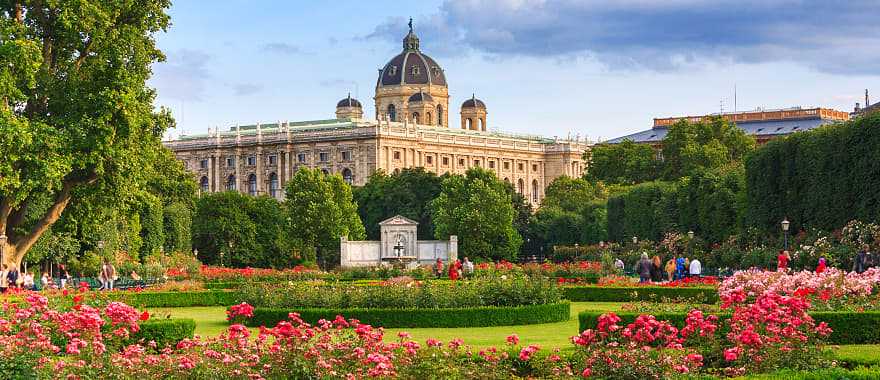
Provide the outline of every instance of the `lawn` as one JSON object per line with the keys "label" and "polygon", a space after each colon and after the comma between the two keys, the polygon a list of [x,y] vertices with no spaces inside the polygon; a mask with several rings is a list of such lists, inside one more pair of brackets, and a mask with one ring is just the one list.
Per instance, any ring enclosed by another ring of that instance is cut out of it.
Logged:
{"label": "lawn", "polygon": [[[523,343],[530,344],[536,344],[546,348],[565,348],[569,346],[569,338],[577,334],[578,326],[577,314],[583,310],[619,311],[622,303],[608,302],[573,302],[571,306],[571,316],[568,321],[555,323],[530,325],[469,328],[423,328],[389,329],[386,333],[387,339],[397,339],[397,333],[401,331],[408,331],[415,340],[424,342],[427,338],[434,338],[446,342],[456,338],[461,338],[469,345],[476,347],[501,346],[505,344],[506,337],[511,334],[517,334]],[[190,318],[196,321],[196,334],[207,337],[218,335],[228,327],[226,320],[225,307],[187,307],[185,308],[158,308],[149,310],[154,318],[164,318],[168,316],[175,318]],[[254,333],[259,329],[251,329]]]}

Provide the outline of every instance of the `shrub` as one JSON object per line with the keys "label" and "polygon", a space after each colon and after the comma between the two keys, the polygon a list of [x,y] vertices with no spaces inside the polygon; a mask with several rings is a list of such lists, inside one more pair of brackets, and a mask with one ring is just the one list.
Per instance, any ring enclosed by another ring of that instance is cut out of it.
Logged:
{"label": "shrub", "polygon": [[641,301],[653,301],[658,302],[666,298],[689,298],[705,303],[716,303],[718,299],[718,293],[715,287],[674,287],[652,286],[614,287],[588,286],[566,286],[562,287],[563,298],[575,302],[618,302]]}
{"label": "shrub", "polygon": [[415,327],[422,328],[426,327],[447,328],[522,325],[560,322],[570,320],[570,305],[567,301],[551,304],[500,307],[492,306],[457,308],[419,308],[395,309],[375,308],[367,309],[361,308],[341,309],[294,308],[286,309],[258,308],[253,311],[254,316],[246,321],[247,326],[272,326],[288,318],[288,313],[297,312],[305,322],[316,323],[322,319],[331,320],[338,315],[342,315],[359,320],[361,323],[388,328]]}
{"label": "shrub", "polygon": [[144,291],[142,292],[122,292],[110,295],[109,297],[118,299],[132,305],[151,308],[162,307],[183,307],[206,306],[227,306],[235,304],[238,298],[237,294],[233,292],[221,291],[203,291],[181,292],[160,292]]}
{"label": "shrub", "polygon": [[129,340],[130,343],[155,341],[159,349],[169,346],[173,347],[180,341],[184,339],[193,337],[195,329],[195,321],[191,319],[151,319],[151,320],[140,322],[140,330],[132,335]]}

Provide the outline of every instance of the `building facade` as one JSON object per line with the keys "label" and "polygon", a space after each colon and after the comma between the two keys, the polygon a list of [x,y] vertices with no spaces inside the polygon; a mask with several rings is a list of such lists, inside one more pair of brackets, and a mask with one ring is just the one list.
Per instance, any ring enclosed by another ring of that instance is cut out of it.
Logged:
{"label": "building facade", "polygon": [[758,144],[762,144],[774,138],[801,131],[810,130],[828,124],[848,120],[850,116],[848,113],[827,108],[811,108],[793,107],[784,109],[762,110],[695,116],[660,118],[655,118],[651,129],[605,141],[602,143],[614,144],[629,140],[638,143],[650,144],[659,146],[666,135],[669,127],[681,120],[687,120],[691,122],[699,122],[705,118],[720,116],[733,123],[748,134],[754,136]]}
{"label": "building facade", "polygon": [[445,74],[435,61],[420,51],[418,37],[410,30],[403,41],[403,52],[392,58],[379,72],[374,99],[377,117],[373,120],[363,119],[363,105],[349,95],[337,103],[336,119],[237,126],[226,131],[212,130],[203,135],[183,136],[165,143],[197,178],[201,192],[237,191],[252,195],[268,195],[279,199],[283,198],[283,188],[299,167],[318,168],[329,174],[339,174],[351,185],[364,185],[371,174],[379,170],[391,173],[407,168],[421,167],[439,175],[447,173],[461,174],[475,166],[492,171],[537,205],[543,197],[545,189],[553,179],[563,175],[580,176],[586,171],[583,154],[590,144],[580,138],[563,140],[487,131],[487,104],[473,96],[462,104],[460,126],[451,126],[448,114],[449,96]]}

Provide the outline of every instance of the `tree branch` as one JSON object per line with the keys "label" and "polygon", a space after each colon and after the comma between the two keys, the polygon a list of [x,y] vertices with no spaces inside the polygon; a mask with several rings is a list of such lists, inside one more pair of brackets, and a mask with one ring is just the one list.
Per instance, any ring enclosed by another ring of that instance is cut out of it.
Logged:
{"label": "tree branch", "polygon": [[3,197],[0,201],[0,235],[5,234],[6,229],[9,215],[11,211],[11,202],[9,197]]}
{"label": "tree branch", "polygon": [[13,5],[14,10],[14,14],[15,20],[18,24],[22,24],[24,20],[23,5],[19,2],[15,2],[14,7]]}
{"label": "tree branch", "polygon": [[90,35],[87,40],[83,49],[81,50],[79,55],[74,64],[75,68],[78,70],[82,64],[88,56],[92,47],[94,40]]}

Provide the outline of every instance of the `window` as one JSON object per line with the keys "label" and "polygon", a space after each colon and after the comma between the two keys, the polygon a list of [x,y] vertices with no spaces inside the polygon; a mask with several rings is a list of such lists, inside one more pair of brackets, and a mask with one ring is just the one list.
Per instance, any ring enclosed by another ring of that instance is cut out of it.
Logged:
{"label": "window", "polygon": [[327,152],[320,152],[319,154],[319,158],[320,162],[328,162],[329,160],[329,153]]}
{"label": "window", "polygon": [[235,191],[236,189],[236,179],[234,175],[230,175],[227,179],[226,190],[229,191]]}
{"label": "window", "polygon": [[414,123],[420,124],[421,122],[420,115],[418,112],[414,112],[412,115],[412,119]]}
{"label": "window", "polygon": [[273,166],[277,164],[277,155],[276,155],[273,154],[268,156],[268,164],[269,166]]}
{"label": "window", "polygon": [[465,166],[465,160],[463,159],[459,159],[459,166]]}
{"label": "window", "polygon": [[442,126],[443,124],[443,109],[442,105],[437,105],[437,112],[436,110],[437,118],[437,124],[438,126]]}
{"label": "window", "polygon": [[269,176],[269,188],[270,196],[274,198],[278,198],[279,182],[278,177],[276,173],[272,172]]}
{"label": "window", "polygon": [[503,165],[504,170],[509,170],[510,168],[510,163],[508,162],[504,162]]}
{"label": "window", "polygon": [[393,159],[395,160],[399,160],[401,156],[400,152],[398,151],[394,151],[393,154]]}
{"label": "window", "polygon": [[329,175],[330,173],[328,169],[321,169],[322,173],[325,175]]}
{"label": "window", "polygon": [[475,166],[479,167],[480,165],[480,160],[474,160],[474,166]]}
{"label": "window", "polygon": [[538,170],[538,166],[537,164],[533,164],[532,166],[532,170],[533,172],[537,172]]}
{"label": "window", "polygon": [[209,190],[209,180],[206,176],[202,176],[200,180],[200,186],[201,192],[208,192]]}
{"label": "window", "polygon": [[539,191],[538,184],[537,180],[533,180],[532,185],[532,196],[533,202],[538,202],[539,198]]}
{"label": "window", "polygon": [[431,164],[433,164],[433,157],[431,156],[426,156],[426,163],[430,165]]}
{"label": "window", "polygon": [[208,167],[208,160],[206,159],[202,159],[200,162],[200,168],[203,169],[207,169]]}
{"label": "window", "polygon": [[413,75],[417,75],[420,73],[419,66],[415,65],[411,66],[411,74]]}
{"label": "window", "polygon": [[397,66],[392,65],[389,69],[388,74],[389,72],[389,76],[393,76],[395,75],[397,70]]}
{"label": "window", "polygon": [[306,154],[304,153],[299,153],[297,156],[297,161],[300,163],[305,163],[306,161]]}
{"label": "window", "polygon": [[352,159],[352,155],[351,151],[342,151],[341,156],[343,161],[349,161]]}
{"label": "window", "polygon": [[247,159],[247,165],[250,166],[255,166],[256,164],[256,157],[254,156],[248,156]]}
{"label": "window", "polygon": [[353,176],[352,172],[349,168],[345,168],[344,170],[343,168],[342,175],[343,179],[346,183],[350,185],[353,184]]}
{"label": "window", "polygon": [[442,165],[444,166],[448,166],[449,164],[449,158],[447,157],[442,157]]}
{"label": "window", "polygon": [[431,125],[432,123],[432,115],[430,112],[426,112],[425,117],[425,125]]}
{"label": "window", "polygon": [[494,169],[495,167],[495,161],[489,161],[489,167],[490,169]]}
{"label": "window", "polygon": [[233,157],[227,157],[226,162],[226,166],[229,167],[234,167],[235,165],[235,158]]}
{"label": "window", "polygon": [[524,166],[523,163],[518,163],[518,165],[517,166],[519,171],[522,172],[524,170]]}
{"label": "window", "polygon": [[524,181],[521,179],[520,178],[517,182],[517,189],[518,193],[523,194],[524,194]]}
{"label": "window", "polygon": [[255,174],[250,174],[248,178],[248,194],[252,196],[256,196],[257,194],[257,180]]}
{"label": "window", "polygon": [[393,121],[397,121],[396,116],[396,108],[393,104],[389,104],[387,108],[387,112],[388,120]]}
{"label": "window", "polygon": [[466,121],[466,128],[467,130],[471,130],[473,129],[472,127],[473,123],[473,119],[469,118],[467,118]]}

